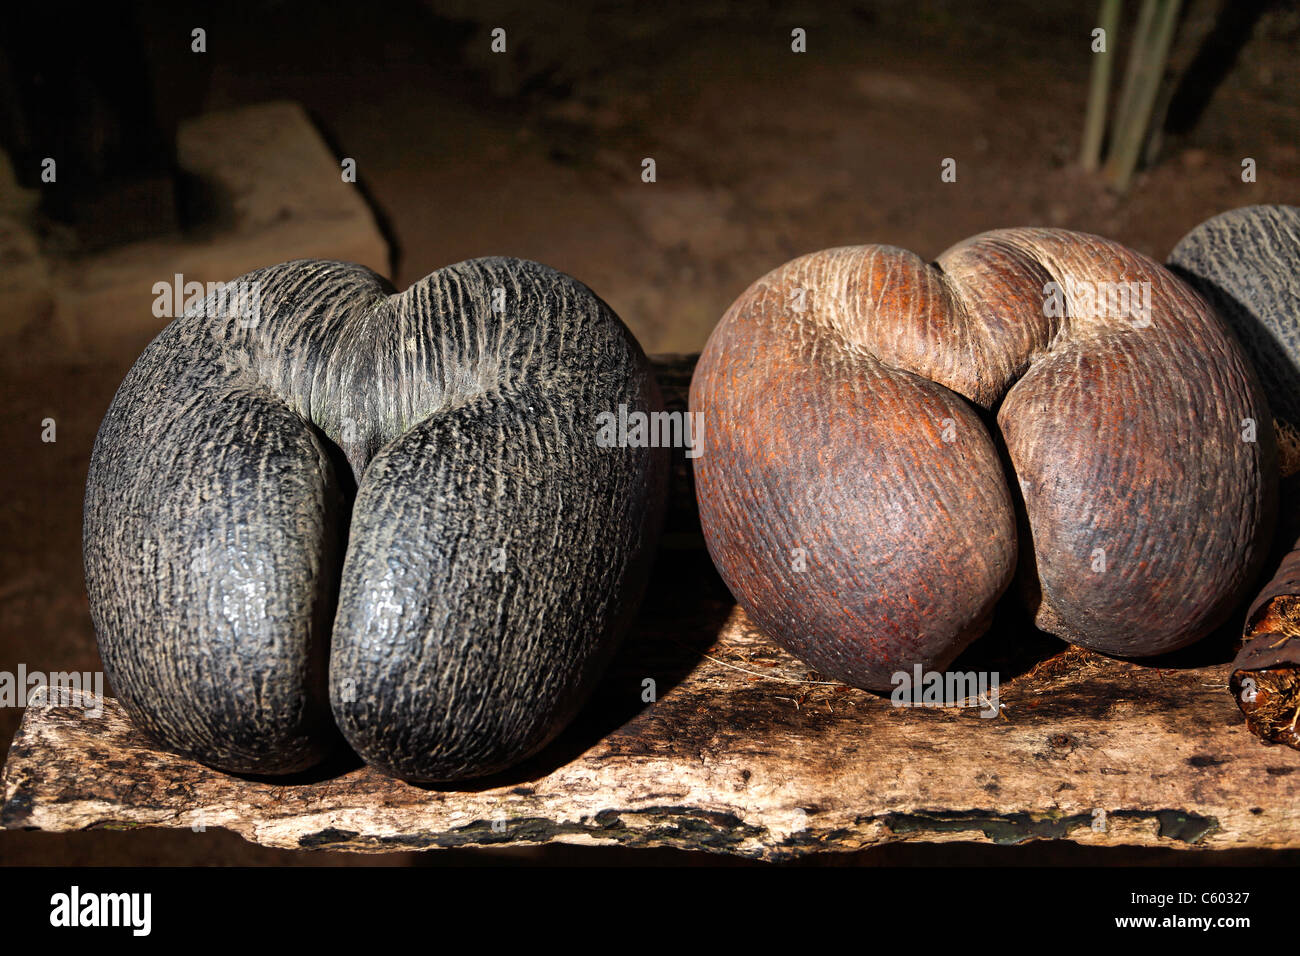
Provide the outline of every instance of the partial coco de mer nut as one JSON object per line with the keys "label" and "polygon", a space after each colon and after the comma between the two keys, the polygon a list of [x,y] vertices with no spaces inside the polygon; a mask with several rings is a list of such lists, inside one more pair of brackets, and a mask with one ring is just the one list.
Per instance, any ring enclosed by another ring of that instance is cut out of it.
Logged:
{"label": "partial coco de mer nut", "polygon": [[[931,264],[902,249],[878,245],[832,249],[795,259],[754,283],[729,309],[707,343],[691,384],[691,410],[705,415],[705,446],[694,465],[705,540],[726,583],[760,628],[820,672],[867,690],[888,690],[899,670],[943,669],[989,625],[994,604],[1017,576],[1036,625],[1078,645],[1119,656],[1146,657],[1185,647],[1221,624],[1254,582],[1269,544],[1276,507],[1276,449],[1267,402],[1246,356],[1203,297],[1158,264],[1110,240],[1061,230],[1026,228],[988,232],[952,247]],[[996,435],[986,426],[981,411],[996,411]]]}
{"label": "partial coco de mer nut", "polygon": [[[1243,644],[1232,666],[1230,686],[1251,730],[1264,739],[1300,749],[1300,208],[1282,205],[1253,205],[1224,212],[1196,226],[1175,246],[1167,265],[1210,299],[1244,345],[1261,378],[1271,406],[1279,442],[1282,489],[1278,544],[1269,566],[1270,579],[1248,609],[1243,628]],[[1290,554],[1277,554],[1290,545]]]}
{"label": "partial coco de mer nut", "polygon": [[1279,444],[1281,473],[1285,477],[1300,473],[1300,207],[1281,205],[1254,205],[1223,212],[1198,225],[1180,240],[1168,257],[1167,267],[1207,297],[1242,343],[1263,384],[1272,411]]}
{"label": "partial coco de mer nut", "polygon": [[417,781],[454,781],[498,772],[538,751],[566,725],[589,693],[641,599],[662,515],[668,461],[662,449],[599,447],[597,416],[622,405],[651,412],[661,401],[645,355],[612,310],[580,282],[532,261],[488,257],[442,268],[399,294],[369,269],[341,262],[299,260],[251,273],[172,323],[148,346],[123,381],[100,427],[86,484],[83,555],[90,606],[106,672],[132,721],[165,745],[220,770],[285,775],[317,764],[343,737],[366,761],[391,774]]}

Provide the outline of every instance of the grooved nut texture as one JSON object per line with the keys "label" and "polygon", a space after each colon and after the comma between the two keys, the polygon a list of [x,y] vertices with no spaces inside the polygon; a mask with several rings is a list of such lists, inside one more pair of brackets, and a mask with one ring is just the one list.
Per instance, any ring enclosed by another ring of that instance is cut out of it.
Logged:
{"label": "grooved nut texture", "polygon": [[85,496],[84,557],[90,605],[106,670],[132,721],[170,747],[223,770],[286,774],[313,765],[343,736],[369,763],[414,780],[447,781],[493,773],[533,753],[556,735],[584,700],[641,597],[661,513],[668,459],[662,449],[597,447],[597,416],[622,404],[639,411],[658,408],[659,394],[639,346],[609,307],[577,281],[537,263],[494,257],[449,265],[399,294],[368,269],[340,262],[297,261],[250,273],[232,286],[255,291],[256,311],[236,296],[214,297],[168,325],[126,376],[100,427]]}
{"label": "grooved nut texture", "polygon": [[[1106,239],[1060,230],[1027,228],[988,232],[952,247],[930,265],[906,250],[876,245],[833,249],[798,258],[757,281],[731,306],[707,343],[692,383],[691,408],[705,415],[706,444],[695,464],[701,518],[709,548],[725,580],[756,622],[787,648],[824,673],[867,689],[886,690],[898,671],[945,668],[988,625],[994,604],[1016,575],[1038,626],[1072,642],[1120,656],[1148,656],[1186,646],[1220,623],[1256,576],[1276,509],[1275,447],[1266,401],[1242,351],[1201,296],[1151,260]],[[1258,433],[1242,437],[1244,419],[1258,421]]]}
{"label": "grooved nut texture", "polygon": [[1228,211],[1201,223],[1181,239],[1169,256],[1168,266],[1209,299],[1223,315],[1244,346],[1263,383],[1276,422],[1283,475],[1300,474],[1300,207],[1262,204]]}

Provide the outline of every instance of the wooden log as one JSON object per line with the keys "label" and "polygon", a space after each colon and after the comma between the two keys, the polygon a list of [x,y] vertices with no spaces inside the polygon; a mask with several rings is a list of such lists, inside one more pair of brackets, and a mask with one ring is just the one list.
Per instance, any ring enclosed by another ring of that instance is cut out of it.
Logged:
{"label": "wooden log", "polygon": [[999,626],[954,668],[1001,668],[998,717],[983,719],[984,706],[936,709],[895,707],[885,698],[826,681],[772,644],[708,581],[678,597],[707,571],[679,556],[660,569],[658,590],[593,702],[559,742],[511,774],[461,790],[422,788],[390,779],[358,763],[339,762],[285,782],[230,776],[161,750],[134,729],[114,700],[84,695],[28,707],[3,771],[0,820],[5,828],[56,831],[149,827],[224,827],[265,846],[361,852],[557,842],[631,847],[664,846],[774,859],[902,841],[1018,843],[1029,840],[1200,849],[1300,847],[1300,753],[1262,743],[1250,734],[1226,692],[1228,664],[1164,669],[1125,663]]}

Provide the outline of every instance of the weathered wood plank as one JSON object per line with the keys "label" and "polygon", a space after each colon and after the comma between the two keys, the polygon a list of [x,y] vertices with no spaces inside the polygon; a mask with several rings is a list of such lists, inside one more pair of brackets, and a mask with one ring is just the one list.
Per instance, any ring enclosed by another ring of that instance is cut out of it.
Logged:
{"label": "weathered wood plank", "polygon": [[[591,706],[557,743],[513,774],[461,791],[421,788],[391,780],[355,763],[340,763],[287,783],[233,777],[159,750],[136,731],[113,699],[96,718],[81,709],[97,702],[82,696],[59,706],[29,706],[4,768],[2,821],[5,828],[68,831],[104,827],[225,827],[266,846],[356,851],[559,842],[595,845],[670,846],[774,859],[821,851],[845,851],[893,841],[981,841],[1005,843],[1047,838],[1088,844],[1218,848],[1300,848],[1300,753],[1255,739],[1226,689],[1228,664],[1170,669],[1143,667],[1050,643],[1033,666],[1012,665],[1002,676],[999,718],[982,719],[978,708],[916,709],[892,707],[890,700],[824,681],[765,639],[730,602],[717,598],[647,613]],[[642,702],[645,680],[655,681],[658,701]]]}

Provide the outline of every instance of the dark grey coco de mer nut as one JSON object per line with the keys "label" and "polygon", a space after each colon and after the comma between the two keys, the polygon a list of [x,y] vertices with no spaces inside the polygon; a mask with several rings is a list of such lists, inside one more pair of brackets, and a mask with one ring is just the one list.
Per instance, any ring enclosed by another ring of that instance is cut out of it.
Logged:
{"label": "dark grey coco de mer nut", "polygon": [[342,262],[303,260],[252,272],[232,285],[255,290],[255,316],[244,297],[214,297],[171,323],[146,349],[122,382],[97,435],[86,485],[83,547],[90,606],[107,675],[133,721],[166,746],[222,770],[285,775],[317,764],[343,737],[365,760],[388,773],[416,781],[452,781],[501,771],[539,750],[572,719],[609,659],[643,592],[662,514],[668,460],[664,449],[598,447],[596,417],[621,405],[652,412],[661,400],[643,351],[613,311],[580,282],[535,262],[487,257],[442,268],[399,294],[373,271]]}
{"label": "dark grey coco de mer nut", "polygon": [[1300,748],[1300,544],[1300,207],[1277,205],[1255,205],[1232,210],[1206,220],[1183,237],[1170,255],[1170,266],[1210,298],[1248,350],[1267,393],[1278,436],[1283,483],[1278,539],[1268,566],[1268,580],[1245,614],[1242,644],[1231,666],[1230,689],[1252,732],[1267,740]]}
{"label": "dark grey coco de mer nut", "polygon": [[1281,205],[1256,205],[1230,210],[1202,222],[1183,237],[1169,255],[1168,266],[1210,299],[1241,341],[1261,379],[1276,422],[1284,474],[1300,471],[1300,320],[1300,207]]}

